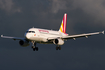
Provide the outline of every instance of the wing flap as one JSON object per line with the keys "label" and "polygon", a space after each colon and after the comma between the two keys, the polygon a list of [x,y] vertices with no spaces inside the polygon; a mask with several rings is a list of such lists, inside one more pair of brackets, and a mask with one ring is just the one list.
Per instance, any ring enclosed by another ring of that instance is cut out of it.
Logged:
{"label": "wing flap", "polygon": [[24,38],[15,37],[5,36],[1,35],[2,38],[7,38],[15,40],[23,40]]}

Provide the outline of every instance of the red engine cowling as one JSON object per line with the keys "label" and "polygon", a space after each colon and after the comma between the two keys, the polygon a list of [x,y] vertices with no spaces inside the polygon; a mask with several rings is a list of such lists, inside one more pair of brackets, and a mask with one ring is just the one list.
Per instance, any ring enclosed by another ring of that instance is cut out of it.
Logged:
{"label": "red engine cowling", "polygon": [[53,42],[55,45],[63,45],[64,43],[65,42],[61,39],[54,39]]}
{"label": "red engine cowling", "polygon": [[19,43],[22,47],[26,47],[30,45],[29,42],[30,41],[24,40],[20,40]]}

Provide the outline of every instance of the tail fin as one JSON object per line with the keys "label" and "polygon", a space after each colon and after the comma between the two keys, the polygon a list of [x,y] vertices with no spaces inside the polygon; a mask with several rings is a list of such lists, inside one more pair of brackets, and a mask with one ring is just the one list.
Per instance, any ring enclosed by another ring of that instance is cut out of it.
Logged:
{"label": "tail fin", "polygon": [[60,27],[59,31],[65,34],[66,34],[66,28],[67,18],[67,14],[65,13]]}

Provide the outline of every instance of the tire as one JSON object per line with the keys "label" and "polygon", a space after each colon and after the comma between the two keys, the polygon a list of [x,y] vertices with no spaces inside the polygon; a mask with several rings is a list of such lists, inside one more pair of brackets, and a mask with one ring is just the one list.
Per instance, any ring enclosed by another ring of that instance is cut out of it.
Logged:
{"label": "tire", "polygon": [[33,51],[35,51],[35,48],[33,48]]}
{"label": "tire", "polygon": [[35,51],[38,51],[38,47],[34,48],[37,50]]}
{"label": "tire", "polygon": [[56,50],[58,50],[58,47],[56,47]]}
{"label": "tire", "polygon": [[61,47],[59,47],[59,50],[61,50]]}

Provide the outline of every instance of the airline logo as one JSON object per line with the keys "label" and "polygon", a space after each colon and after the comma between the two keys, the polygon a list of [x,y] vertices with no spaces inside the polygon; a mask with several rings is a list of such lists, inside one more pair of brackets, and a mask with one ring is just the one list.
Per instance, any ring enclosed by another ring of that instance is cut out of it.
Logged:
{"label": "airline logo", "polygon": [[44,33],[49,33],[49,31],[45,30],[39,30],[39,32]]}
{"label": "airline logo", "polygon": [[67,18],[67,14],[64,14],[64,16],[60,27],[59,31],[65,34],[66,34],[66,28]]}
{"label": "airline logo", "polygon": [[36,36],[36,34],[33,35]]}

